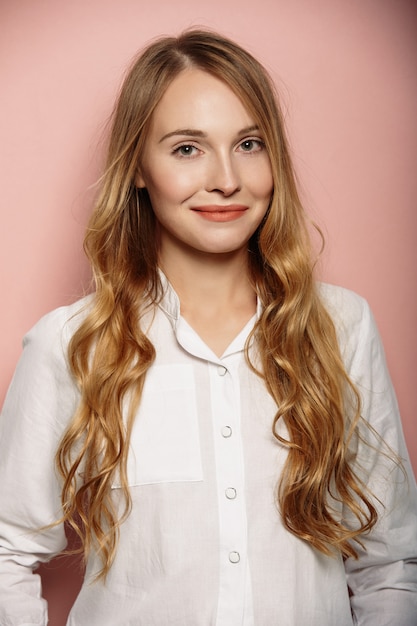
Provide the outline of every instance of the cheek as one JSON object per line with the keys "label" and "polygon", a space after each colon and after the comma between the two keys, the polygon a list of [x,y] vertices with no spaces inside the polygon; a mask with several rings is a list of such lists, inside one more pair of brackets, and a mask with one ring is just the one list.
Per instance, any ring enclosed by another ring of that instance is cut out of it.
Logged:
{"label": "cheek", "polygon": [[158,172],[158,176],[149,177],[147,181],[147,187],[152,203],[157,202],[162,203],[166,205],[179,204],[188,198],[194,191],[196,187],[196,177],[190,172],[178,171],[173,168],[167,168]]}
{"label": "cheek", "polygon": [[264,173],[263,180],[263,184],[267,194],[270,196],[272,193],[274,185],[272,170],[268,159],[267,167],[265,168]]}
{"label": "cheek", "polygon": [[246,179],[254,196],[265,199],[271,197],[274,185],[272,173],[269,162],[269,159],[267,162],[261,163],[256,168],[250,168],[247,172],[247,177]]}
{"label": "cheek", "polygon": [[252,193],[254,197],[268,205],[272,196],[274,186],[272,176],[264,175],[263,178],[258,178],[255,182],[252,188]]}
{"label": "cheek", "polygon": [[265,196],[269,199],[272,195],[273,190],[274,188],[274,184],[272,176],[272,173],[268,172],[270,173],[266,174],[263,180],[261,180],[262,189]]}

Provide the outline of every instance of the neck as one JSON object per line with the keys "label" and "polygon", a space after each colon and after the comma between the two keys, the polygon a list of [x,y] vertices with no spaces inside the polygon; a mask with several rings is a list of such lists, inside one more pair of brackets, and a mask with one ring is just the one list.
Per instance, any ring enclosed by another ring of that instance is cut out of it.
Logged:
{"label": "neck", "polygon": [[179,254],[168,257],[160,256],[160,266],[179,296],[182,315],[212,350],[220,357],[234,338],[256,312],[256,292],[249,278],[247,250],[241,250],[230,254],[206,254],[193,251],[189,254]]}
{"label": "neck", "polygon": [[240,251],[239,253],[227,254],[213,254],[195,253],[191,257],[176,257],[175,262],[169,261],[161,255],[160,266],[180,298],[182,312],[186,313],[186,309],[204,307],[205,309],[226,306],[237,301],[246,301],[256,302],[256,295],[249,278],[247,253]]}

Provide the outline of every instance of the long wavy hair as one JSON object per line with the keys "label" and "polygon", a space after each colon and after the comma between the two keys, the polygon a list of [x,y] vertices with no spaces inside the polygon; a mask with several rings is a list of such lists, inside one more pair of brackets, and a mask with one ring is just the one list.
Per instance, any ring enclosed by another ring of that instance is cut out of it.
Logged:
{"label": "long wavy hair", "polygon": [[[378,515],[365,486],[356,475],[348,444],[357,431],[360,414],[359,396],[344,370],[333,323],[316,290],[309,239],[284,130],[283,117],[272,82],[262,65],[237,44],[211,31],[190,30],[177,37],[165,37],[154,42],[135,60],[124,82],[113,115],[106,165],[99,194],[85,236],[85,249],[92,266],[95,288],[93,302],[68,346],[69,363],[82,395],[76,414],[65,433],[55,459],[63,480],[62,501],[65,520],[77,531],[86,557],[93,548],[102,558],[100,577],[105,577],[115,557],[120,526],[131,508],[126,466],[131,431],[147,371],[154,361],[155,349],[141,327],[141,313],[146,305],[155,306],[160,293],[157,265],[156,222],[146,189],[137,189],[135,182],[153,112],[169,84],[186,68],[196,67],[224,81],[236,93],[259,127],[271,162],[274,186],[268,214],[250,242],[249,269],[264,309],[252,332],[257,354],[255,369],[279,407],[271,428],[277,440],[289,450],[277,491],[279,509],[287,529],[327,555],[337,551],[345,557],[358,555],[354,540],[373,526]],[[344,524],[330,504],[333,497],[345,504],[358,522],[354,529]],[[124,510],[120,512],[112,500],[111,487],[116,478],[122,487]],[[284,419],[289,439],[278,434],[278,422]]]}

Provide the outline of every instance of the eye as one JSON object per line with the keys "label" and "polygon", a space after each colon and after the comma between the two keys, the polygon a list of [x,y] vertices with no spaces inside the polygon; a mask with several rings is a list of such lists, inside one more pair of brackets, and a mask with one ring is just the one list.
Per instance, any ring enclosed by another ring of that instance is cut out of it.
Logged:
{"label": "eye", "polygon": [[173,149],[173,153],[174,155],[178,155],[180,157],[192,157],[197,156],[198,151],[197,147],[191,144],[183,144]]}
{"label": "eye", "polygon": [[245,139],[244,141],[240,143],[238,147],[240,151],[250,153],[257,152],[263,149],[264,148],[264,144],[261,140],[257,139]]}

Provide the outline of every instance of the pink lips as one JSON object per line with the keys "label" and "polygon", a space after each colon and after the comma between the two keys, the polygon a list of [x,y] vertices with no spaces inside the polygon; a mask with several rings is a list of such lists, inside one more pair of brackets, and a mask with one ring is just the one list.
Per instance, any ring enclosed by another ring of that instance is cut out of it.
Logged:
{"label": "pink lips", "polygon": [[191,209],[206,220],[218,222],[223,222],[232,221],[242,216],[248,208],[247,206],[235,204],[237,205],[229,205],[225,206],[217,205],[209,205],[194,207]]}

